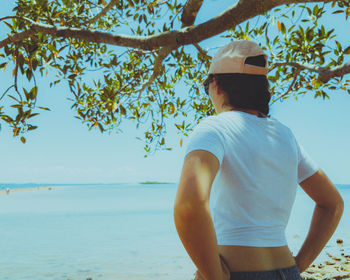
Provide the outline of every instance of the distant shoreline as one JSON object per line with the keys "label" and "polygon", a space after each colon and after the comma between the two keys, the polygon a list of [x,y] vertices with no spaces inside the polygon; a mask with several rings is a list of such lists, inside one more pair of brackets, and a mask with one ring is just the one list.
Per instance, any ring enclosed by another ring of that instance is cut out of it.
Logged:
{"label": "distant shoreline", "polygon": [[37,187],[33,188],[24,188],[10,189],[8,188],[4,190],[0,190],[0,194],[9,194],[19,192],[29,191],[44,190],[51,190],[55,188],[53,187]]}
{"label": "distant shoreline", "polygon": [[132,184],[138,185],[137,184],[147,185],[168,184],[177,184],[175,183],[170,182],[148,181],[142,181],[144,182],[132,183],[116,183],[106,184],[108,183],[102,184],[51,184],[41,184],[43,185],[37,184],[0,184],[0,195],[3,194],[9,194],[17,192],[31,191],[42,190],[51,190],[56,188],[57,187],[66,186],[97,185],[116,185],[123,184],[127,185]]}
{"label": "distant shoreline", "polygon": [[144,181],[146,182],[141,182],[138,184],[175,184],[170,182],[165,182],[151,181]]}
{"label": "distant shoreline", "polygon": [[[39,187],[58,186],[63,186],[84,185],[111,185],[128,184],[126,185],[135,184],[176,184],[176,182],[169,182],[149,181],[144,181],[142,182],[121,182],[101,183],[45,183],[1,183],[0,181],[0,189],[4,186],[15,186],[17,190],[17,188],[34,188]],[[346,189],[350,188],[350,183],[348,184],[335,184],[338,188],[342,188]]]}
{"label": "distant shoreline", "polygon": [[101,183],[45,183],[1,183],[0,181],[0,188],[4,186],[19,186],[20,188],[27,187],[32,187],[34,188],[38,186],[40,187],[47,186],[69,186],[78,185],[76,186],[85,185],[117,185],[128,184],[126,185],[135,184],[175,184],[175,182],[168,182],[148,181],[145,181],[141,182],[121,182]]}

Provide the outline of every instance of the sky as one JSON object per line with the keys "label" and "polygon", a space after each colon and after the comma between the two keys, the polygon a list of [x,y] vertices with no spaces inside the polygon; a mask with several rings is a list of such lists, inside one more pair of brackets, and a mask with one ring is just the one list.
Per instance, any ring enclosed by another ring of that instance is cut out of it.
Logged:
{"label": "sky", "polygon": [[[181,148],[180,143],[181,138],[171,120],[167,125],[168,132],[166,136],[167,146],[174,149],[170,151],[158,151],[152,156],[144,157],[143,143],[135,138],[144,136],[142,126],[136,130],[136,123],[124,120],[121,126],[123,133],[102,134],[97,130],[88,131],[87,127],[74,117],[76,113],[70,108],[72,104],[68,99],[70,95],[68,87],[64,84],[49,88],[50,78],[38,78],[40,96],[37,105],[51,108],[50,112],[42,111],[40,115],[34,118],[33,125],[39,125],[38,129],[26,135],[27,143],[23,144],[16,138],[12,137],[12,132],[3,121],[0,133],[0,183],[103,183],[135,183],[143,181],[157,181],[178,183],[189,138],[184,138]],[[350,184],[350,112],[350,95],[340,91],[330,93],[330,100],[314,99],[311,92],[298,100],[290,99],[273,104],[270,110],[271,115],[290,127],[301,144],[335,184]],[[202,21],[232,5],[232,1],[220,1],[208,0],[198,16]],[[336,25],[339,38],[344,45],[349,45],[350,41],[345,32],[346,27],[345,20],[332,17],[332,24]],[[4,72],[0,71],[0,92],[4,92],[10,84],[12,68]],[[0,12],[0,17],[12,14],[11,10],[13,5],[13,1],[5,1]],[[222,39],[200,43],[205,47],[221,46],[227,42]],[[188,89],[183,85],[178,85],[179,96],[184,97]],[[0,39],[4,36],[3,31],[5,26],[3,23],[0,27]]]}

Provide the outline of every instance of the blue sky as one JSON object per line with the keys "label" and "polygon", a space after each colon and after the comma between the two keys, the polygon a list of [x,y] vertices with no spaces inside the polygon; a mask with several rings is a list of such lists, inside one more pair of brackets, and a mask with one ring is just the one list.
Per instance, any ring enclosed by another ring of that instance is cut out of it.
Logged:
{"label": "blue sky", "polygon": [[[44,111],[37,117],[33,119],[33,124],[40,127],[36,130],[26,135],[27,143],[23,144],[17,139],[12,137],[12,132],[3,122],[0,134],[0,183],[88,183],[135,182],[150,180],[173,182],[178,182],[182,166],[188,138],[183,139],[182,148],[179,144],[181,138],[172,122],[167,123],[167,147],[173,147],[173,151],[158,151],[152,156],[144,158],[143,143],[135,138],[143,136],[143,128],[136,129],[136,124],[130,121],[124,121],[121,126],[123,133],[102,134],[96,130],[88,131],[87,127],[74,117],[75,113],[70,108],[72,104],[66,99],[71,96],[68,88],[65,84],[49,89],[49,79],[40,78],[38,83],[40,97],[37,105],[51,108],[51,112]],[[299,97],[298,101],[288,99],[282,103],[275,103],[271,108],[271,115],[290,127],[299,141],[305,148],[311,156],[336,184],[350,184],[350,112],[350,95],[343,92],[337,92],[331,93],[331,100],[314,99],[311,93],[303,97]],[[199,21],[209,17],[212,10],[217,14],[221,10],[232,5],[232,1],[213,1],[209,0],[200,15]],[[336,26],[340,41],[346,45],[350,43],[346,36],[344,19],[332,18],[332,23]],[[8,68],[5,73],[0,72],[0,92],[4,91],[10,83],[12,69]],[[11,14],[11,1],[5,1],[0,12],[0,17]],[[187,89],[184,85],[178,85],[179,95],[185,97]],[[211,48],[215,42],[220,46],[226,42],[221,39],[210,41]],[[202,46],[210,47],[205,41]],[[3,23],[0,30],[5,27]]]}

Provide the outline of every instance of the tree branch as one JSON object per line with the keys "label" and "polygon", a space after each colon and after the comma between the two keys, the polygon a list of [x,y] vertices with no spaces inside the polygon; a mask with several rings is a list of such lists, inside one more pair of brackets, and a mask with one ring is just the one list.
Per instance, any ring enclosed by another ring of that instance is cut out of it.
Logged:
{"label": "tree branch", "polygon": [[[169,47],[163,47],[158,53],[158,55],[155,62],[152,75],[151,76],[148,81],[144,84],[143,85],[139,92],[141,95],[141,92],[150,86],[154,81],[158,75],[159,75],[163,60],[167,57],[167,55],[175,48],[173,47],[167,46]],[[139,97],[140,99],[140,94]]]}
{"label": "tree branch", "polygon": [[100,13],[96,14],[93,18],[89,19],[86,23],[88,24],[92,24],[99,20],[101,17],[105,16],[107,12],[113,8],[118,2],[118,0],[111,0],[110,3],[103,8]]}
{"label": "tree branch", "polygon": [[176,31],[169,31],[149,36],[141,36],[113,35],[109,33],[96,31],[85,30],[77,28],[59,27],[40,23],[32,22],[29,30],[17,34],[0,41],[0,48],[10,43],[17,42],[29,37],[34,34],[40,32],[56,37],[71,38],[79,39],[91,42],[107,44],[148,50],[152,50],[166,46],[178,46],[196,43],[221,33],[230,28],[251,18],[264,13],[280,5],[296,3],[317,2],[331,2],[334,0],[272,0],[268,1],[246,0],[241,0],[221,14],[204,23],[194,26],[186,27]]}
{"label": "tree branch", "polygon": [[296,71],[293,76],[293,80],[289,86],[288,90],[283,94],[273,101],[272,104],[279,100],[285,96],[289,94],[289,93],[292,89],[296,81],[301,70],[300,69],[296,69]]}
{"label": "tree branch", "polygon": [[279,66],[290,66],[295,68],[299,70],[308,70],[312,72],[315,72],[319,74],[318,79],[320,81],[324,83],[326,83],[331,79],[337,77],[341,77],[345,75],[346,74],[350,73],[350,62],[344,64],[331,69],[326,68],[308,64],[303,64],[295,62],[282,62],[280,63],[274,63],[271,67],[270,71]]}
{"label": "tree branch", "polygon": [[350,73],[350,64],[349,62],[339,66],[338,66],[330,70],[331,69],[325,69],[323,67],[320,71],[319,80],[324,83],[326,83],[331,79],[335,77],[341,77],[345,75],[346,74]]}
{"label": "tree branch", "polygon": [[205,51],[200,47],[198,43],[195,43],[193,44],[200,53],[207,59],[211,59],[212,57],[208,55],[206,51]]}
{"label": "tree branch", "polygon": [[[202,4],[203,0],[188,0],[184,8],[181,19],[182,23],[182,27],[185,27],[193,24],[197,15],[198,11],[200,8]],[[155,62],[153,72],[150,78],[142,87],[139,91],[141,95],[141,92],[150,86],[159,74],[162,64],[163,61],[166,57],[172,50],[176,48],[176,46],[172,46],[174,47],[164,47],[158,52],[158,56]],[[200,48],[198,44],[194,43],[199,47],[197,48]],[[140,94],[139,97],[140,99]]]}
{"label": "tree branch", "polygon": [[0,48],[2,48],[12,43],[16,43],[24,40],[31,37],[37,33],[36,30],[32,29],[27,29],[29,30],[26,30],[8,37],[0,42]]}
{"label": "tree branch", "polygon": [[184,27],[193,25],[198,12],[202,5],[203,1],[204,0],[188,0],[185,5],[183,9],[182,16],[181,15],[182,28]]}
{"label": "tree branch", "polygon": [[[202,4],[203,0],[188,0],[184,8],[181,19],[182,23],[182,27],[185,27],[193,24],[197,15],[198,11],[200,8]],[[162,62],[171,51],[177,47],[175,46],[171,47],[164,47],[158,52],[158,56],[156,60],[154,65],[153,72],[150,78],[142,87],[139,91],[140,92],[139,97],[140,99],[140,96],[141,92],[150,86],[154,81],[159,74],[162,66]],[[198,44],[194,43],[199,47],[197,48],[200,48]]]}
{"label": "tree branch", "polygon": [[[184,8],[181,19],[182,23],[182,27],[185,27],[193,24],[197,15],[198,11],[200,8],[202,4],[203,0],[188,0]],[[158,56],[155,62],[153,72],[150,78],[142,87],[139,91],[141,95],[141,92],[150,86],[159,74],[162,64],[163,61],[166,57],[172,50],[176,48],[176,46],[172,46],[174,47],[164,47],[158,52]],[[194,43],[198,46],[195,46],[199,48],[202,50],[202,54],[205,53],[204,50],[201,49],[197,43]],[[140,94],[139,97],[140,99]]]}

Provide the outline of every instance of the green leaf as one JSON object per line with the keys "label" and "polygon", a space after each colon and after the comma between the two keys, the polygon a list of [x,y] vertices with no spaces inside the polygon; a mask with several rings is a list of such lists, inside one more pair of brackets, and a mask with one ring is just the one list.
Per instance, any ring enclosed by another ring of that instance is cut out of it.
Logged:
{"label": "green leaf", "polygon": [[35,113],[31,114],[27,117],[30,118],[31,118],[37,115],[39,115],[39,113]]}
{"label": "green leaf", "polygon": [[119,107],[122,115],[126,115],[126,110],[121,104]]}
{"label": "green leaf", "polygon": [[313,34],[314,36],[313,31],[314,30],[310,29],[306,32],[306,38],[308,42],[311,42],[313,38]]}
{"label": "green leaf", "polygon": [[51,111],[49,108],[43,107],[38,106],[38,108],[42,109],[43,110]]}
{"label": "green leaf", "polygon": [[34,86],[31,90],[29,94],[29,98],[32,100],[35,100],[37,96],[38,88],[37,86]]}
{"label": "green leaf", "polygon": [[28,69],[26,71],[26,76],[29,81],[30,81],[33,75],[32,76],[32,71]]}
{"label": "green leaf", "polygon": [[333,14],[343,13],[343,10],[338,10],[332,13]]}
{"label": "green leaf", "polygon": [[29,126],[28,128],[29,132],[30,130],[34,130],[38,128],[38,126]]}
{"label": "green leaf", "polygon": [[349,55],[350,53],[350,46],[346,48],[343,52],[345,54]]}
{"label": "green leaf", "polygon": [[337,41],[336,40],[336,44],[337,46],[339,51],[342,51],[342,47],[340,43]]}
{"label": "green leaf", "polygon": [[12,31],[13,27],[13,26],[7,22],[5,20],[4,22]]}
{"label": "green leaf", "polygon": [[16,108],[21,108],[24,106],[17,104],[13,105],[9,106],[11,107]]}
{"label": "green leaf", "polygon": [[38,61],[38,60],[34,58],[32,61],[32,69],[35,71],[37,67],[39,62]]}
{"label": "green leaf", "polygon": [[9,97],[13,99],[19,103],[20,101],[18,99],[11,95],[8,95]]}
{"label": "green leaf", "polygon": [[281,31],[284,35],[286,31],[286,29],[285,24],[283,23],[281,23]]}

